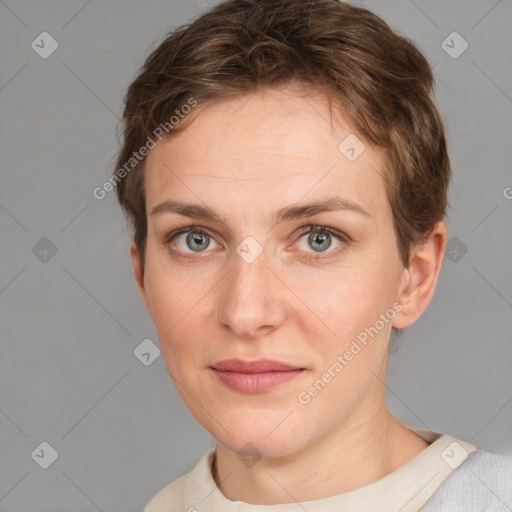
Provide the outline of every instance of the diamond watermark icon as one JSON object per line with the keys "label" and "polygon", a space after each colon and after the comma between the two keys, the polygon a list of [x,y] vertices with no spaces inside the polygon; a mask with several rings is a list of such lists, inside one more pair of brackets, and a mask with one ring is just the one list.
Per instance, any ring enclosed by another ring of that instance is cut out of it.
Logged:
{"label": "diamond watermark icon", "polygon": [[47,263],[57,252],[57,248],[53,242],[47,237],[42,237],[32,248],[32,253],[43,263]]}
{"label": "diamond watermark icon", "polygon": [[365,151],[366,147],[364,143],[354,134],[350,134],[338,145],[338,149],[340,153],[344,155],[349,161],[353,162]]}
{"label": "diamond watermark icon", "polygon": [[144,365],[147,366],[151,365],[160,355],[161,351],[150,339],[145,339],[135,348],[134,353],[135,357]]}
{"label": "diamond watermark icon", "polygon": [[446,246],[445,255],[450,261],[454,263],[458,263],[468,251],[468,247],[457,237],[453,236],[448,242]]}
{"label": "diamond watermark icon", "polygon": [[442,48],[452,59],[456,59],[462,55],[466,51],[468,47],[468,42],[457,32],[455,31],[450,34],[442,41],[441,46]]}
{"label": "diamond watermark icon", "polygon": [[454,469],[458,467],[468,456],[468,452],[457,442],[454,441],[447,446],[441,453],[442,458],[448,465]]}
{"label": "diamond watermark icon", "polygon": [[51,56],[58,47],[57,41],[47,32],[42,32],[32,41],[31,46],[32,48],[41,58],[46,59]]}
{"label": "diamond watermark icon", "polygon": [[253,237],[249,236],[244,239],[239,245],[236,250],[236,251],[247,263],[251,263],[255,261],[263,251],[262,247]]}
{"label": "diamond watermark icon", "polygon": [[41,468],[46,469],[58,458],[58,453],[48,442],[44,441],[45,442],[40,443],[38,447],[30,454],[32,458]]}
{"label": "diamond watermark icon", "polygon": [[239,458],[243,464],[250,468],[251,468],[262,458],[262,454],[258,448],[252,443],[248,442],[242,448],[242,449],[237,452]]}

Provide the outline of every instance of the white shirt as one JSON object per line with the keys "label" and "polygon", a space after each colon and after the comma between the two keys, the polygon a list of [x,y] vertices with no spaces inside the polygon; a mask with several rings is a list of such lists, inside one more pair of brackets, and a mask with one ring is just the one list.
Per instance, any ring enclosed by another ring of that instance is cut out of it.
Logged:
{"label": "white shirt", "polygon": [[211,468],[217,449],[207,452],[190,472],[177,479],[158,492],[145,507],[144,512],[257,512],[263,510],[270,512],[316,512],[320,511],[339,512],[433,512],[465,511],[512,512],[512,461],[497,455],[477,449],[474,445],[451,436],[408,425],[406,426],[430,443],[428,447],[404,465],[380,479],[357,489],[337,495],[316,500],[273,505],[255,505],[227,499],[218,488],[213,477]]}

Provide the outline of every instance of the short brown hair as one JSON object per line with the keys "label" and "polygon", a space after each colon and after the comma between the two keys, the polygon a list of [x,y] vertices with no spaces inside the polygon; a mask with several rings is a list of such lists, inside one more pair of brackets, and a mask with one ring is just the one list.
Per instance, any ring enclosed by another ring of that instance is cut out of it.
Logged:
{"label": "short brown hair", "polygon": [[[201,106],[216,99],[250,93],[260,87],[273,87],[293,82],[322,89],[327,97],[346,112],[365,141],[384,150],[386,169],[384,175],[387,196],[391,207],[399,252],[404,266],[408,266],[411,246],[422,240],[445,215],[450,168],[442,120],[433,102],[433,75],[427,60],[411,41],[397,34],[378,16],[365,9],[334,0],[229,0],[216,5],[191,23],[177,28],[151,53],[125,96],[123,144],[118,155],[115,171],[117,196],[131,226],[134,241],[139,251],[144,269],[147,227],[144,180],[144,158],[135,161],[131,156],[145,145],[157,128],[163,125],[192,98]],[[187,126],[185,121],[171,128],[166,137]],[[120,180],[118,172],[123,165],[125,170]],[[126,163],[131,160],[132,168],[127,172]]]}

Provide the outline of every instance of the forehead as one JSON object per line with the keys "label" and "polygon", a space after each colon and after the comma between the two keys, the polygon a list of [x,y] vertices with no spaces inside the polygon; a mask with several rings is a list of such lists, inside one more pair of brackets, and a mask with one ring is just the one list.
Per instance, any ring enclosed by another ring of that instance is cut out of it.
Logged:
{"label": "forehead", "polygon": [[265,198],[281,206],[300,201],[302,196],[309,201],[334,195],[333,191],[365,206],[367,210],[385,209],[387,202],[382,181],[383,153],[363,142],[352,123],[341,109],[333,107],[331,111],[327,97],[316,90],[306,94],[286,90],[265,88],[253,93],[233,99],[214,101],[205,106],[196,108],[192,122],[181,131],[161,141],[149,152],[145,168],[146,200],[149,212],[153,206],[172,197],[205,202],[212,206],[225,203],[229,197],[230,202],[266,208]]}

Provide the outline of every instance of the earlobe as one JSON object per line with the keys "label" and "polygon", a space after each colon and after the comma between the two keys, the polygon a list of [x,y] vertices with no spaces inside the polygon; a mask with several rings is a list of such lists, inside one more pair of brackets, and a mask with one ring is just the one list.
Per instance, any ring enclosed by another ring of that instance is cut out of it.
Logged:
{"label": "earlobe", "polygon": [[142,268],[141,259],[138,249],[135,243],[136,242],[132,242],[130,249],[130,256],[132,264],[134,274],[134,278],[144,303],[149,312],[149,302],[145,286],[144,275],[144,269]]}
{"label": "earlobe", "polygon": [[441,268],[447,239],[447,231],[444,222],[438,222],[424,243],[416,245],[413,249],[408,269],[404,269],[404,273],[408,274],[408,278],[404,278],[404,282],[399,292],[398,301],[402,305],[402,309],[392,322],[394,327],[402,329],[413,324],[427,308],[434,294]]}

